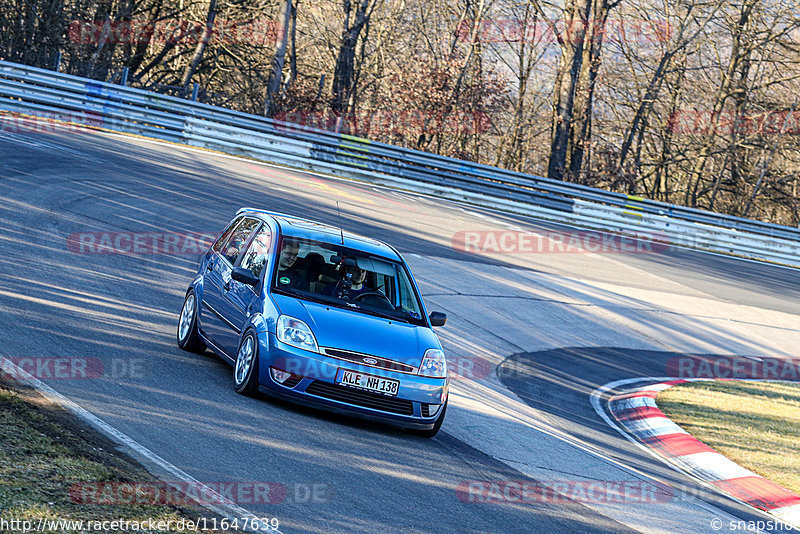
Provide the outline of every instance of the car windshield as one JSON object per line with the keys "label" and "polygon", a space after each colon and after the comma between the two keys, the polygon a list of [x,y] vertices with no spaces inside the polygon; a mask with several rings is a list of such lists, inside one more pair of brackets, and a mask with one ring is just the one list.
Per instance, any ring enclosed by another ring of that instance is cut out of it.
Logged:
{"label": "car windshield", "polygon": [[401,263],[382,258],[351,248],[298,238],[284,236],[279,244],[273,279],[273,289],[306,300],[321,302],[334,306],[420,325],[426,325],[418,296],[406,270]]}

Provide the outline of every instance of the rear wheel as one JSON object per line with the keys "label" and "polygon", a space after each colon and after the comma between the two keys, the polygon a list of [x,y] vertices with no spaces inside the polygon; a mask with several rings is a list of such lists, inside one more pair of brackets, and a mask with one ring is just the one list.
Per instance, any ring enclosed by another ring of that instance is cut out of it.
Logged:
{"label": "rear wheel", "polygon": [[234,366],[234,387],[237,392],[243,395],[252,396],[258,391],[258,342],[255,334],[252,330],[247,332],[241,341]]}
{"label": "rear wheel", "polygon": [[447,408],[447,401],[442,407],[441,412],[434,425],[432,429],[425,430],[407,429],[407,432],[420,437],[427,438],[431,438],[435,436],[439,431],[441,427],[444,420]]}
{"label": "rear wheel", "polygon": [[181,349],[192,352],[201,353],[206,349],[205,345],[200,338],[198,331],[197,320],[197,299],[194,291],[190,290],[187,294],[184,302],[179,321],[177,332],[177,339],[178,345]]}

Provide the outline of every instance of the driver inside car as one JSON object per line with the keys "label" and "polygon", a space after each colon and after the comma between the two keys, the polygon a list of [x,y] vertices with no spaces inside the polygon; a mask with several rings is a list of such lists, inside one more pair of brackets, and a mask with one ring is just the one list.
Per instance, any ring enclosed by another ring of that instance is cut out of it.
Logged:
{"label": "driver inside car", "polygon": [[323,294],[331,295],[342,299],[353,300],[360,295],[364,293],[369,293],[373,291],[365,286],[365,280],[367,271],[356,266],[343,266],[344,271],[343,276],[336,284],[331,284],[323,290]]}

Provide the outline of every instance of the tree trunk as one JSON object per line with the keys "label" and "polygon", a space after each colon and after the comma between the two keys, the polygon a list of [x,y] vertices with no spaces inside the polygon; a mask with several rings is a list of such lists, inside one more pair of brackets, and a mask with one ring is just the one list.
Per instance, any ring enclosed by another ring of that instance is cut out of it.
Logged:
{"label": "tree trunk", "polygon": [[361,32],[369,20],[368,8],[369,0],[363,0],[358,4],[352,25],[350,25],[350,16],[352,7],[349,0],[344,0],[344,9],[345,13],[344,26],[334,72],[331,108],[337,116],[345,112],[354,87],[356,46]]}
{"label": "tree trunk", "polygon": [[[745,29],[757,1],[753,0],[750,3],[742,6],[739,18],[734,29],[731,53],[725,73],[715,96],[710,119],[710,129],[708,140],[704,143],[695,159],[695,163],[689,175],[685,194],[684,203],[692,207],[696,206],[696,197],[697,185],[702,178],[702,173],[711,154],[715,137],[714,135],[720,114],[724,108],[726,102],[731,95],[731,89],[734,77],[743,58],[742,47]],[[750,53],[745,51],[745,55]]]}
{"label": "tree trunk", "polygon": [[293,6],[292,5],[292,0],[283,0],[278,15],[278,32],[277,32],[271,72],[267,84],[267,92],[265,100],[265,115],[271,117],[275,111],[275,99],[280,89],[286,53],[290,25]]}
{"label": "tree trunk", "polygon": [[[97,47],[91,56],[87,67],[84,76],[95,79],[96,75],[97,65],[104,50],[111,34],[111,26],[112,22],[111,18],[112,0],[106,0],[99,3],[94,14],[94,21],[104,21]],[[101,71],[105,70],[107,73],[108,65],[104,68],[100,68]]]}
{"label": "tree trunk", "polygon": [[293,84],[297,77],[298,70],[297,69],[297,57],[296,36],[297,14],[297,4],[293,4],[291,11],[291,34],[290,32],[291,40],[290,65],[290,75],[284,87],[288,87]]}
{"label": "tree trunk", "polygon": [[619,164],[620,169],[624,166],[628,154],[642,124],[651,111],[673,58],[687,47],[703,29],[719,8],[719,2],[703,21],[699,22],[696,29],[692,35],[686,35],[689,25],[694,19],[693,15],[694,5],[690,4],[679,27],[674,45],[663,54],[655,71],[651,78],[644,96],[640,102],[630,127],[627,132],[620,151]]}
{"label": "tree trunk", "polygon": [[553,105],[554,113],[550,156],[548,166],[548,178],[563,180],[566,165],[576,92],[580,78],[586,29],[592,6],[592,0],[568,0],[564,10],[566,23],[565,31],[558,38],[561,49],[561,56],[556,77]]}
{"label": "tree trunk", "polygon": [[793,115],[800,99],[797,99],[793,105],[789,113],[785,118],[779,134],[776,138],[771,151],[763,165],[761,171],[760,176],[746,205],[742,216],[747,217],[754,202],[764,181],[770,165],[777,148],[779,142],[786,130],[789,120]]}
{"label": "tree trunk", "polygon": [[214,21],[216,16],[216,0],[210,0],[206,24],[204,28],[203,33],[198,43],[193,56],[186,68],[182,77],[181,84],[185,93],[203,57],[204,53],[212,34]]}
{"label": "tree trunk", "polygon": [[607,0],[594,0],[590,20],[588,26],[588,39],[584,39],[583,55],[581,73],[576,94],[575,105],[571,127],[569,156],[570,160],[569,173],[573,180],[577,180],[580,175],[584,162],[586,152],[590,144],[591,132],[591,123],[594,92],[601,62],[601,54],[606,23],[611,6]]}
{"label": "tree trunk", "polygon": [[661,87],[668,66],[677,50],[671,50],[663,55],[649,83],[644,96],[639,104],[633,120],[621,147],[619,159],[619,168],[623,167],[629,151],[637,135],[639,128],[650,112]]}

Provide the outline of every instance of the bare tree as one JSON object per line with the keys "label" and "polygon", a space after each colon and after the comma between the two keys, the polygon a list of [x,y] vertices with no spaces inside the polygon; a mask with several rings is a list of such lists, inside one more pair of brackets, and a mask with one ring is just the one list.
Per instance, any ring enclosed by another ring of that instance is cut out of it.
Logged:
{"label": "bare tree", "polygon": [[212,36],[214,23],[217,13],[217,7],[216,9],[217,0],[209,0],[209,5],[206,18],[206,22],[201,36],[198,42],[193,55],[184,72],[181,80],[181,84],[185,94],[193,76],[203,58],[204,53]]}
{"label": "bare tree", "polygon": [[265,101],[265,116],[273,116],[275,108],[274,100],[280,89],[283,72],[291,21],[294,8],[292,0],[282,0],[280,6],[275,43],[275,50],[269,79],[267,83],[267,89]]}
{"label": "bare tree", "polygon": [[556,21],[550,20],[538,0],[530,0],[543,19],[547,21],[559,45],[561,54],[555,77],[553,95],[553,113],[550,156],[548,166],[548,177],[561,180],[565,172],[576,93],[579,84],[582,67],[584,42],[593,4],[593,0],[566,0],[561,12],[564,23],[563,30],[559,29]]}
{"label": "bare tree", "polygon": [[375,5],[368,0],[360,0],[354,8],[350,0],[343,0],[343,6],[344,15],[340,45],[335,65],[333,79],[331,108],[337,116],[347,111],[347,106],[354,90],[356,48],[361,32],[367,27]]}

